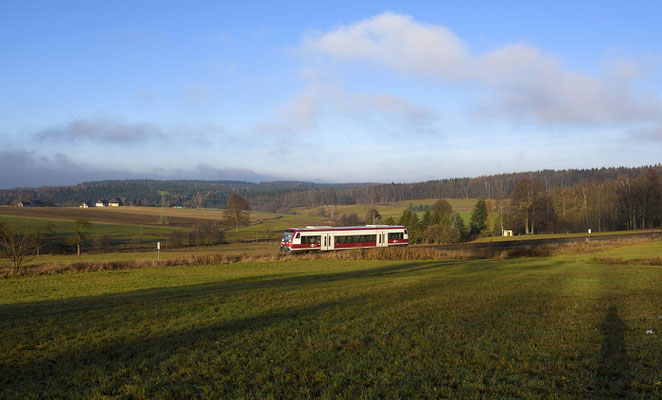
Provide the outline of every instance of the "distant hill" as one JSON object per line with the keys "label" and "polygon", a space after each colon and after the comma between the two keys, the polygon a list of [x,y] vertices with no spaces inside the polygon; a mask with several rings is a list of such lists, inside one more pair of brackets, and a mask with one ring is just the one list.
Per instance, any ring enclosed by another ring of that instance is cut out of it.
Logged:
{"label": "distant hill", "polygon": [[39,201],[44,204],[63,206],[75,206],[84,201],[93,202],[100,199],[119,199],[126,205],[140,205],[155,206],[161,203],[157,191],[169,191],[168,202],[172,206],[218,208],[223,207],[231,193],[237,193],[247,198],[256,210],[280,210],[301,206],[318,206],[328,204],[381,203],[428,198],[487,198],[508,197],[516,183],[524,177],[538,179],[546,191],[559,187],[568,187],[584,181],[603,181],[615,179],[622,176],[637,177],[651,167],[662,173],[662,163],[654,166],[559,170],[548,170],[511,173],[470,178],[457,178],[434,180],[416,183],[400,183],[382,184],[366,183],[344,184],[325,184],[295,181],[282,181],[255,183],[240,181],[167,180],[113,180],[86,182],[76,185],[0,190],[0,204],[14,204],[19,201]]}
{"label": "distant hill", "polygon": [[317,206],[327,204],[356,204],[389,203],[397,201],[436,198],[489,198],[508,197],[516,183],[524,177],[539,180],[545,190],[572,186],[585,181],[603,182],[625,176],[633,178],[640,176],[649,168],[653,168],[662,174],[662,163],[654,166],[646,166],[631,168],[626,167],[590,169],[550,170],[510,173],[469,178],[453,178],[414,183],[366,184],[348,188],[312,188],[308,190],[288,191],[265,194],[256,194],[250,202],[257,207],[273,210],[284,208],[302,206]]}
{"label": "distant hill", "polygon": [[158,191],[168,191],[168,204],[172,206],[216,208],[223,207],[231,193],[237,193],[252,200],[259,199],[255,206],[271,202],[267,199],[279,197],[287,193],[291,194],[301,192],[327,190],[345,190],[371,184],[324,184],[294,181],[280,181],[257,183],[241,181],[168,180],[144,180],[110,180],[86,182],[71,186],[47,186],[36,188],[20,188],[0,190],[0,204],[9,205],[21,201],[39,201],[42,205],[76,206],[83,202],[93,203],[101,199],[120,199],[124,205],[133,205],[154,206],[160,204],[161,198]]}
{"label": "distant hill", "polygon": [[645,173],[647,169],[652,168],[662,174],[662,163],[652,166],[645,166],[629,168],[621,167],[586,169],[546,170],[489,175],[471,178],[458,178],[435,180],[417,183],[397,184],[382,184],[348,189],[341,192],[342,198],[351,198],[360,203],[391,202],[397,201],[430,198],[489,198],[508,197],[516,183],[523,178],[535,179],[541,182],[543,190],[549,190],[561,187],[569,187],[585,181],[592,181],[601,182],[616,179],[622,176],[637,177]]}

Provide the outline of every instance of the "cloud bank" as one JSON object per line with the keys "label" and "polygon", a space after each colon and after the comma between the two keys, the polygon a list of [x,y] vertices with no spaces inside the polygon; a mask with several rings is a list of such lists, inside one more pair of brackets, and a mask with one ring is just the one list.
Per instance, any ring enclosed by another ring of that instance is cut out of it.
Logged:
{"label": "cloud bank", "polygon": [[74,120],[66,124],[41,130],[35,133],[35,137],[39,140],[58,141],[68,140],[73,141],[105,142],[106,143],[131,143],[142,142],[156,138],[163,138],[165,135],[161,129],[152,123],[125,123],[120,121],[107,118],[96,117],[94,118],[83,118]]}
{"label": "cloud bank", "polygon": [[60,154],[50,157],[23,150],[15,150],[11,151],[0,151],[0,172],[0,189],[4,189],[20,187],[31,187],[69,185],[89,181],[112,179],[185,179],[208,180],[230,180],[254,182],[272,181],[281,179],[270,175],[260,174],[248,169],[231,168],[227,169],[213,167],[205,163],[201,163],[189,169],[165,169],[161,168],[138,172],[112,168],[104,169],[74,162],[64,155]]}
{"label": "cloud bank", "polygon": [[630,124],[662,120],[662,100],[658,94],[636,89],[631,80],[635,75],[632,63],[626,63],[629,67],[618,73],[602,77],[569,70],[558,57],[544,52],[526,43],[507,44],[484,53],[473,52],[466,43],[445,26],[418,22],[409,16],[387,12],[377,16],[305,37],[300,46],[302,52],[324,56],[332,61],[342,63],[357,62],[437,81],[459,85],[478,86],[488,94],[479,101],[478,114],[484,117],[520,121],[530,121],[541,124]]}

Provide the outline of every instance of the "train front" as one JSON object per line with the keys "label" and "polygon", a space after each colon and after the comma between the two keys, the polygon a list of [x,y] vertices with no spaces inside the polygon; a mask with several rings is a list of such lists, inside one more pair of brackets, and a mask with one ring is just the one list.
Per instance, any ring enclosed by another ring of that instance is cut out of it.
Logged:
{"label": "train front", "polygon": [[280,247],[280,251],[289,253],[291,251],[291,247],[292,241],[295,231],[293,230],[288,229],[283,232],[283,235],[281,239]]}

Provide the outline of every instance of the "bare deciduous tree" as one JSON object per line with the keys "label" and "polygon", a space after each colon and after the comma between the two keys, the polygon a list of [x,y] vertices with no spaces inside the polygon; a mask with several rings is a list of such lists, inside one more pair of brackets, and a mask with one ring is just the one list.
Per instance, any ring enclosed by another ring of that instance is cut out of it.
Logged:
{"label": "bare deciduous tree", "polygon": [[241,196],[236,194],[231,194],[223,211],[223,216],[225,220],[231,223],[235,226],[235,233],[237,233],[239,225],[246,225],[249,221],[249,216],[248,212],[251,208],[247,200]]}
{"label": "bare deciduous tree", "polygon": [[20,231],[14,224],[0,224],[0,251],[5,257],[9,258],[14,268],[14,273],[18,274],[22,266],[33,258],[39,244],[39,234],[34,230],[25,229]]}
{"label": "bare deciduous tree", "polygon": [[77,255],[80,255],[80,249],[81,245],[87,237],[91,228],[91,224],[88,220],[82,219],[76,219],[74,222],[74,233],[72,237],[72,242],[76,247],[77,251]]}
{"label": "bare deciduous tree", "polygon": [[380,213],[374,208],[371,208],[367,213],[365,219],[366,223],[371,224],[375,224],[381,217]]}

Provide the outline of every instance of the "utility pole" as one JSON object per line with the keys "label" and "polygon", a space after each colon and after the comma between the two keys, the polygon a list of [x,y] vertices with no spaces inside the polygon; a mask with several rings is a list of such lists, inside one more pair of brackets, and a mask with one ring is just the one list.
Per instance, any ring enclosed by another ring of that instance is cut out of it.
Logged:
{"label": "utility pole", "polygon": [[169,195],[169,192],[165,191],[160,191],[156,192],[161,196],[161,214],[159,220],[159,224],[163,224],[166,225],[170,222],[168,222],[168,218],[165,214],[166,200],[167,195]]}

